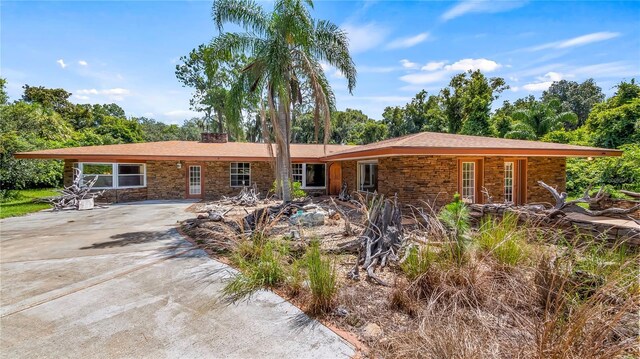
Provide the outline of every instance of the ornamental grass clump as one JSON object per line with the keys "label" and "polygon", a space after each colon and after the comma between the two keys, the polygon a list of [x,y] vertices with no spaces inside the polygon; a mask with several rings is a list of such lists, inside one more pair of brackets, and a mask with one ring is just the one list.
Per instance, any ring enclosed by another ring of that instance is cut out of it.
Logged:
{"label": "ornamental grass clump", "polygon": [[337,281],[335,268],[330,259],[322,257],[319,242],[314,241],[309,248],[306,256],[307,262],[307,269],[309,280],[309,285],[311,292],[310,310],[315,313],[327,313],[332,307],[334,298],[337,291]]}
{"label": "ornamental grass clump", "polygon": [[402,263],[400,264],[401,268],[409,280],[413,280],[427,272],[432,265],[437,259],[438,253],[432,251],[428,245],[423,246],[413,246],[409,248],[406,257]]}
{"label": "ornamental grass clump", "polygon": [[271,289],[279,286],[286,280],[286,273],[284,267],[284,263],[288,255],[288,248],[268,240],[266,241],[251,241],[247,244],[242,244],[239,250],[234,257],[234,262],[239,266],[240,272],[233,277],[223,288],[223,296],[233,302],[241,300],[249,296],[259,289]]}
{"label": "ornamental grass clump", "polygon": [[526,234],[518,225],[518,220],[517,216],[511,213],[506,213],[502,219],[488,217],[482,220],[477,236],[475,238],[477,243],[481,249],[487,252],[491,255],[500,263],[511,266],[516,266],[527,258],[528,246],[526,238]]}

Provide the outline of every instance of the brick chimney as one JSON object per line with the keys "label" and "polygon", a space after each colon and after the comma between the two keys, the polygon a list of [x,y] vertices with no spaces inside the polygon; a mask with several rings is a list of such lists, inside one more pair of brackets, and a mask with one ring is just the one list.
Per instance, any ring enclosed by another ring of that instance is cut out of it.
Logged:
{"label": "brick chimney", "polygon": [[204,132],[202,133],[201,134],[201,142],[206,143],[224,143],[228,142],[228,134],[226,133],[212,133]]}

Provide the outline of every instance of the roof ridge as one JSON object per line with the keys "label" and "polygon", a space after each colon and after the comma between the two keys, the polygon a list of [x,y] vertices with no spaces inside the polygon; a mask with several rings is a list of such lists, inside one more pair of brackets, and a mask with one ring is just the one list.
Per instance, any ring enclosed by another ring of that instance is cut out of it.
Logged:
{"label": "roof ridge", "polygon": [[403,144],[407,141],[413,138],[426,133],[430,133],[428,132],[420,132],[412,134],[405,136],[395,144],[399,145]]}

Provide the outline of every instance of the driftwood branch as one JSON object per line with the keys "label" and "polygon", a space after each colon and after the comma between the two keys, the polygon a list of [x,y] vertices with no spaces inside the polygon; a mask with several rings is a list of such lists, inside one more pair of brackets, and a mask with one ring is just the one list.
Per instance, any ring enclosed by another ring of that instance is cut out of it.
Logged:
{"label": "driftwood branch", "polygon": [[256,206],[259,201],[259,193],[256,182],[252,186],[248,187],[243,187],[238,195],[230,197],[223,196],[219,202],[222,204],[229,204],[243,206]]}
{"label": "driftwood branch", "polygon": [[636,199],[640,199],[640,193],[636,192],[629,191],[625,190],[620,190],[620,192],[628,196]]}
{"label": "driftwood branch", "polygon": [[82,200],[89,199],[94,199],[102,195],[105,191],[91,192],[93,187],[98,179],[98,175],[89,180],[84,179],[81,172],[78,168],[74,168],[73,183],[69,186],[65,187],[61,190],[57,191],[61,194],[47,201],[53,205],[53,210],[56,211],[64,209],[78,209]]}
{"label": "driftwood branch", "polygon": [[401,210],[396,196],[392,199],[386,199],[381,195],[375,194],[370,201],[363,200],[363,208],[365,215],[365,227],[356,240],[344,244],[341,249],[353,251],[358,250],[358,261],[348,276],[354,279],[359,278],[360,266],[367,274],[367,279],[384,286],[389,285],[375,274],[376,269],[383,268],[390,262],[395,262],[399,260],[398,253],[405,240],[403,231]]}

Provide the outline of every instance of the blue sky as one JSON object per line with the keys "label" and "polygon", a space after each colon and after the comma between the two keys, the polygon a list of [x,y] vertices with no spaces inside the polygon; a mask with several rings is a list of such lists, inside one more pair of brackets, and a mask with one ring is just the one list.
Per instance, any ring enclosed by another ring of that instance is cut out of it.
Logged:
{"label": "blue sky", "polygon": [[[512,100],[532,94],[538,96],[553,80],[564,79],[579,81],[593,77],[608,95],[622,79],[640,78],[640,2],[570,1],[429,1],[417,2],[395,1],[316,1],[314,13],[315,18],[329,19],[347,31],[351,42],[351,51],[358,70],[358,83],[352,96],[347,93],[345,80],[334,69],[325,68],[337,97],[338,109],[356,108],[379,120],[385,106],[404,105],[421,89],[434,93],[447,84],[452,75],[468,69],[482,69],[488,76],[502,76],[511,87],[496,101]],[[174,74],[176,61],[199,44],[207,42],[217,34],[210,17],[211,1],[170,2],[166,1],[35,2],[3,0],[0,6],[1,14],[0,75],[8,79],[8,89],[11,99],[19,99],[24,84],[64,88],[73,93],[71,100],[77,103],[118,103],[131,116],[149,116],[167,123],[178,123],[197,114],[189,110],[190,89],[181,87]]]}

